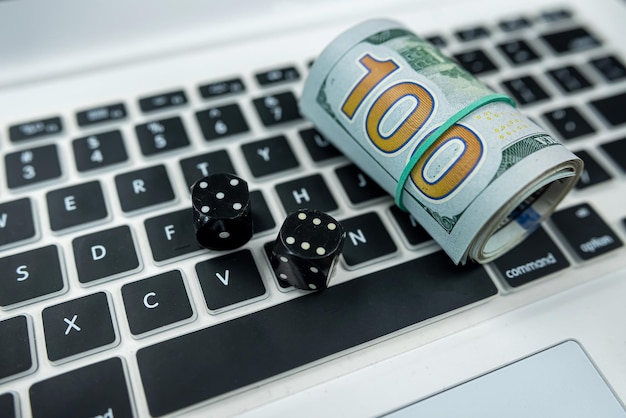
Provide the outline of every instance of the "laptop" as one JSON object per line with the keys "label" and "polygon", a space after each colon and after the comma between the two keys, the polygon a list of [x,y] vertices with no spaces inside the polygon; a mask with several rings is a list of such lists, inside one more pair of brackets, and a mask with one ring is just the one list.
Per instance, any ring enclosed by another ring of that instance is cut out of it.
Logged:
{"label": "laptop", "polygon": [[[197,1],[38,1],[2,0],[0,8],[0,416],[160,417],[165,416],[504,416],[623,416],[626,399],[626,282],[625,278],[626,203],[626,0],[426,1]],[[298,112],[297,102],[315,57],[338,35],[366,19],[391,18],[433,43],[492,88],[515,99],[519,108],[584,160],[586,169],[577,185],[547,222],[523,243],[490,264],[455,266],[414,220]],[[274,275],[267,253],[286,215],[301,207],[323,210],[339,221],[347,233],[343,250],[327,290],[310,292],[292,288]],[[255,234],[244,246],[229,251],[207,251],[195,242],[189,187],[202,175],[231,172],[248,182]],[[270,113],[268,102],[282,111]]]}

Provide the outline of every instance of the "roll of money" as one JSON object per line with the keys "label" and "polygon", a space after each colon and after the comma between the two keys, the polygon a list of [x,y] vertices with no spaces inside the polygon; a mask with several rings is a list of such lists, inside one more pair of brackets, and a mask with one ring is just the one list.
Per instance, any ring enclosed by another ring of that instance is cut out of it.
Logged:
{"label": "roll of money", "polygon": [[517,110],[511,98],[494,92],[437,49],[396,22],[388,20],[371,20],[356,26],[340,35],[321,53],[312,66],[299,103],[301,113],[308,118],[325,137],[397,200],[396,204],[409,212],[419,222],[456,264],[464,264],[469,258],[483,264],[493,260],[518,244],[545,220],[574,185],[582,171],[584,163],[558,141]]}

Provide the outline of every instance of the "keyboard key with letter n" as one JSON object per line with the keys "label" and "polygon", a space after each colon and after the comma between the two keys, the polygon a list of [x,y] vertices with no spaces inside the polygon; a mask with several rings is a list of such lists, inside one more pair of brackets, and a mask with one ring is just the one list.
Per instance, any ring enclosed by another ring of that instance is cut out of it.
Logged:
{"label": "keyboard key with letter n", "polygon": [[138,366],[151,416],[157,417],[276,376],[296,368],[415,325],[425,320],[485,299],[497,293],[497,289],[482,267],[474,265],[463,267],[455,267],[443,252],[406,262],[329,288],[319,293],[309,294],[251,314],[141,349],[137,353]]}

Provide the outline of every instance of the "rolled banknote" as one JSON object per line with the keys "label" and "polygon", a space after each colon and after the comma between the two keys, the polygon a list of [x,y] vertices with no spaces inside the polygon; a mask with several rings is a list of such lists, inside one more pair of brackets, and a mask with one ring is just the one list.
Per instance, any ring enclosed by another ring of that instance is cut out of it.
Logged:
{"label": "rolled banknote", "polygon": [[483,263],[493,260],[519,243],[545,220],[575,183],[582,172],[583,162],[546,132],[517,110],[511,98],[494,92],[438,50],[396,22],[387,20],[371,20],[352,28],[333,41],[316,60],[306,81],[299,105],[302,114],[312,121],[321,133],[384,189],[396,198],[396,204],[409,212],[428,232],[456,264],[465,263],[468,258]]}

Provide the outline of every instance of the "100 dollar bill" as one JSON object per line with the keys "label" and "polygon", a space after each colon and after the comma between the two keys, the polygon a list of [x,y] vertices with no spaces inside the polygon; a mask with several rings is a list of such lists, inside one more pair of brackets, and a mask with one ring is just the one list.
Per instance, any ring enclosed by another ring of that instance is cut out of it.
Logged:
{"label": "100 dollar bill", "polygon": [[[396,22],[385,20],[376,20],[363,23],[344,33],[327,47],[315,62],[308,77],[300,103],[301,112],[313,122],[321,133],[389,193],[395,196],[400,178],[407,177],[399,192],[399,204],[405,207],[439,244],[455,263],[464,263],[468,257],[479,262],[487,262],[506,252],[534,230],[553,210],[575,183],[582,170],[582,161],[502,98],[477,107],[473,106],[494,93],[456,63],[443,55],[433,46],[417,37]],[[455,123],[435,140],[433,133],[465,109],[474,109]],[[420,146],[430,140],[435,141],[426,148]]]}

